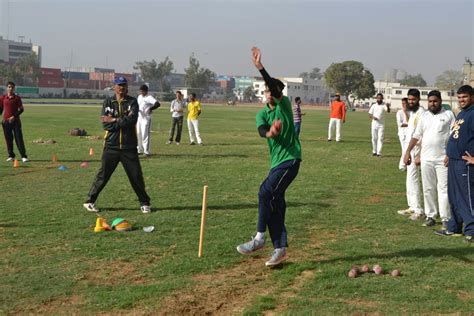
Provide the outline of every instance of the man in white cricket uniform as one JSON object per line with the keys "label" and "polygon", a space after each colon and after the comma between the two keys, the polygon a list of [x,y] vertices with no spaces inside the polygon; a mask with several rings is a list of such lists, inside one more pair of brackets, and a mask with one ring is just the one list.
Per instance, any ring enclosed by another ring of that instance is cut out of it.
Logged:
{"label": "man in white cricket uniform", "polygon": [[380,157],[381,155],[384,137],[384,132],[385,124],[384,116],[386,111],[389,113],[390,109],[388,105],[384,104],[383,100],[384,98],[382,93],[378,93],[376,97],[377,102],[372,105],[369,110],[369,116],[372,120],[371,126],[373,155],[374,156]]}
{"label": "man in white cricket uniform", "polygon": [[[416,220],[424,218],[424,212],[422,207],[420,189],[420,172],[419,167],[420,163],[419,159],[420,147],[420,142],[418,142],[411,151],[406,150],[410,155],[410,159],[415,162],[406,166],[407,173],[406,178],[406,190],[408,206],[408,209],[400,210],[399,209],[398,214],[405,215],[411,215],[410,220]],[[411,88],[408,92],[408,109],[410,114],[408,122],[407,133],[405,140],[407,144],[407,147],[414,133],[419,120],[421,116],[425,111],[425,109],[419,105],[420,97],[420,90]]]}
{"label": "man in white cricket uniform", "polygon": [[409,116],[408,109],[408,99],[403,97],[402,102],[402,109],[398,110],[396,114],[396,119],[398,131],[398,135],[402,151],[399,163],[399,168],[402,172],[406,170],[406,166],[404,162],[404,157],[408,143],[406,139],[407,135],[408,123]]}
{"label": "man in white cricket uniform", "polygon": [[151,115],[153,110],[160,107],[160,103],[152,96],[148,94],[148,86],[143,84],[140,88],[140,94],[137,99],[139,106],[139,110],[137,124],[136,124],[138,147],[137,145],[138,154],[144,154],[147,156],[151,155],[150,148]]}
{"label": "man in white cricket uniform", "polygon": [[[421,115],[411,140],[406,151],[410,151],[422,138],[420,159],[421,163],[421,170],[423,187],[424,205],[426,220],[423,226],[434,226],[436,223],[435,219],[439,213],[442,222],[445,229],[447,229],[447,223],[451,216],[447,190],[448,186],[448,169],[444,161],[446,154],[446,147],[450,134],[451,126],[455,123],[455,118],[452,111],[443,109],[441,105],[442,101],[440,91],[434,90],[428,94],[428,110]],[[405,164],[410,165],[411,156],[406,152],[404,159]]]}

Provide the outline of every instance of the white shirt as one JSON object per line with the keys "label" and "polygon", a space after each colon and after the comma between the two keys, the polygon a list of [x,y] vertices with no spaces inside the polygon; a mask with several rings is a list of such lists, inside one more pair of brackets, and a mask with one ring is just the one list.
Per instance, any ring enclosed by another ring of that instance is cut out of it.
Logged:
{"label": "white shirt", "polygon": [[137,99],[139,107],[139,118],[141,118],[150,119],[151,117],[150,108],[154,106],[157,101],[153,96],[149,95],[144,96],[140,94]]}
{"label": "white shirt", "polygon": [[372,126],[383,126],[384,124],[384,117],[385,113],[387,110],[385,103],[380,104],[376,103],[374,103],[370,108],[368,113],[372,115],[374,117],[378,119],[378,120],[373,119],[372,122]]}
{"label": "white shirt", "polygon": [[455,119],[453,112],[449,110],[442,109],[437,115],[429,111],[425,111],[420,117],[412,138],[421,139],[422,137],[421,150],[421,161],[438,161],[443,160],[446,155],[446,148],[450,133],[451,128],[454,123]]}
{"label": "white shirt", "polygon": [[178,112],[179,110],[184,111],[186,108],[186,102],[184,99],[180,101],[179,101],[176,99],[172,101],[170,107],[170,112],[172,113],[172,117],[175,118],[181,117],[185,114],[182,112]]}
{"label": "white shirt", "polygon": [[404,124],[408,124],[408,112],[406,116],[403,110],[398,110],[396,114],[396,118],[398,130],[398,135],[401,136],[405,136],[407,131],[407,127],[403,127],[400,125]]}

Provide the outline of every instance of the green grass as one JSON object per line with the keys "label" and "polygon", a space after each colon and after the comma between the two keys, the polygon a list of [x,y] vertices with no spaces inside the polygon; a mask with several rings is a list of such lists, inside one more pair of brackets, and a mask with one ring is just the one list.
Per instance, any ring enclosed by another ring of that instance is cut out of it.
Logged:
{"label": "green grass", "polygon": [[[393,114],[388,115],[383,159],[371,157],[370,123],[365,112],[351,112],[344,127],[342,143],[326,142],[327,112],[308,110],[302,125],[303,162],[298,176],[287,192],[287,225],[290,240],[289,261],[277,269],[266,269],[263,264],[270,251],[268,247],[260,256],[244,258],[235,251],[235,246],[254,233],[257,215],[257,191],[268,170],[269,162],[267,145],[257,134],[254,121],[257,108],[205,106],[199,127],[206,146],[187,146],[187,128],[183,130],[182,146],[166,145],[170,116],[166,108],[157,110],[153,118],[152,151],[157,155],[141,160],[147,189],[152,199],[153,214],[143,215],[123,169],[119,166],[97,202],[108,222],[117,217],[125,217],[139,229],[128,233],[109,232],[93,233],[96,215],[87,212],[81,207],[100,164],[102,141],[68,136],[68,129],[75,127],[85,128],[91,135],[102,135],[98,106],[51,106],[27,105],[22,121],[30,162],[15,169],[8,163],[0,162],[1,207],[0,212],[0,313],[55,313],[142,312],[201,313],[205,312],[257,314],[269,311],[284,314],[337,314],[379,312],[384,314],[473,312],[474,308],[473,268],[474,248],[458,238],[444,238],[433,235],[432,230],[396,214],[396,210],[406,207],[405,174],[397,170],[400,151]],[[380,264],[387,270],[401,268],[402,277],[365,275],[356,279],[347,278],[347,272],[353,264]],[[204,257],[197,259],[202,187],[209,184],[208,211]],[[57,144],[32,144],[38,138],[57,140]],[[157,230],[149,235],[139,228],[153,224]],[[85,169],[78,167],[83,160],[90,160],[90,168]],[[88,155],[90,146],[96,150],[92,160]],[[52,153],[57,155],[59,163],[51,163]],[[67,171],[56,170],[59,164],[67,166]]]}

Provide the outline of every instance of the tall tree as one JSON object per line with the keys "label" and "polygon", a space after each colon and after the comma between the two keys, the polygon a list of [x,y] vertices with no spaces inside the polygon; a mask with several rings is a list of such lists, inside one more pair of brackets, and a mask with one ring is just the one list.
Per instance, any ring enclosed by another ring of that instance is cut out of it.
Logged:
{"label": "tall tree", "polygon": [[409,75],[405,78],[406,79],[400,80],[400,84],[404,86],[422,87],[426,87],[427,86],[427,82],[424,79],[421,74],[416,74],[418,75]]}
{"label": "tall tree", "polygon": [[374,80],[373,76],[369,70],[365,69],[362,63],[357,61],[343,61],[345,62],[331,64],[325,72],[324,76],[326,83],[329,87],[345,96],[349,102],[349,95],[353,94],[362,95],[366,95],[370,90],[370,85],[374,86]]}
{"label": "tall tree", "polygon": [[23,57],[17,60],[14,65],[8,64],[0,64],[0,77],[2,77],[9,81],[13,81],[18,85],[35,85],[39,77],[39,62],[36,53],[30,53],[32,54]]}
{"label": "tall tree", "polygon": [[356,89],[354,90],[352,95],[354,99],[354,101],[357,100],[361,100],[373,97],[375,94],[376,90],[374,86],[374,79],[373,75],[370,71],[366,70],[365,70],[361,78],[360,83]]}
{"label": "tall tree", "polygon": [[464,76],[462,72],[461,71],[451,70],[447,70],[443,72],[443,73],[436,77],[436,79],[435,84],[437,88],[442,89],[449,90],[453,90],[462,85],[463,83]]}
{"label": "tall tree", "polygon": [[254,86],[248,86],[243,92],[243,101],[246,102],[253,102],[256,98],[255,91],[253,87]]}
{"label": "tall tree", "polygon": [[323,74],[321,72],[320,68],[316,67],[315,67],[310,71],[312,72],[303,72],[298,75],[302,78],[307,78],[319,80],[323,78]]}
{"label": "tall tree", "polygon": [[208,92],[211,85],[215,80],[216,74],[207,68],[201,67],[199,62],[193,52],[189,59],[189,66],[185,70],[185,84],[192,89],[197,89],[204,93]]}
{"label": "tall tree", "polygon": [[165,77],[171,74],[174,69],[173,62],[167,56],[164,60],[158,63],[153,59],[150,61],[139,61],[135,63],[134,69],[139,70],[141,73],[143,79],[153,85],[157,86],[159,91],[168,91],[170,86],[168,82],[166,82]]}

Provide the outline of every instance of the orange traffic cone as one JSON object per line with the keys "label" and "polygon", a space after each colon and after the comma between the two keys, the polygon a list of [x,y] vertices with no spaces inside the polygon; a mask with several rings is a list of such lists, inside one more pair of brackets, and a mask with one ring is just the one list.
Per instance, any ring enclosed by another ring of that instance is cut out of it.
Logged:
{"label": "orange traffic cone", "polygon": [[89,151],[89,155],[92,156],[94,155],[94,151],[92,147],[91,147]]}
{"label": "orange traffic cone", "polygon": [[94,232],[101,232],[105,231],[105,229],[103,225],[103,221],[104,221],[102,217],[98,217],[96,221],[96,225],[94,229]]}
{"label": "orange traffic cone", "polygon": [[57,158],[56,154],[52,154],[52,158],[51,158],[53,163],[56,163],[57,162]]}
{"label": "orange traffic cone", "polygon": [[15,158],[13,165],[14,168],[18,168],[19,166],[19,161],[16,159]]}

